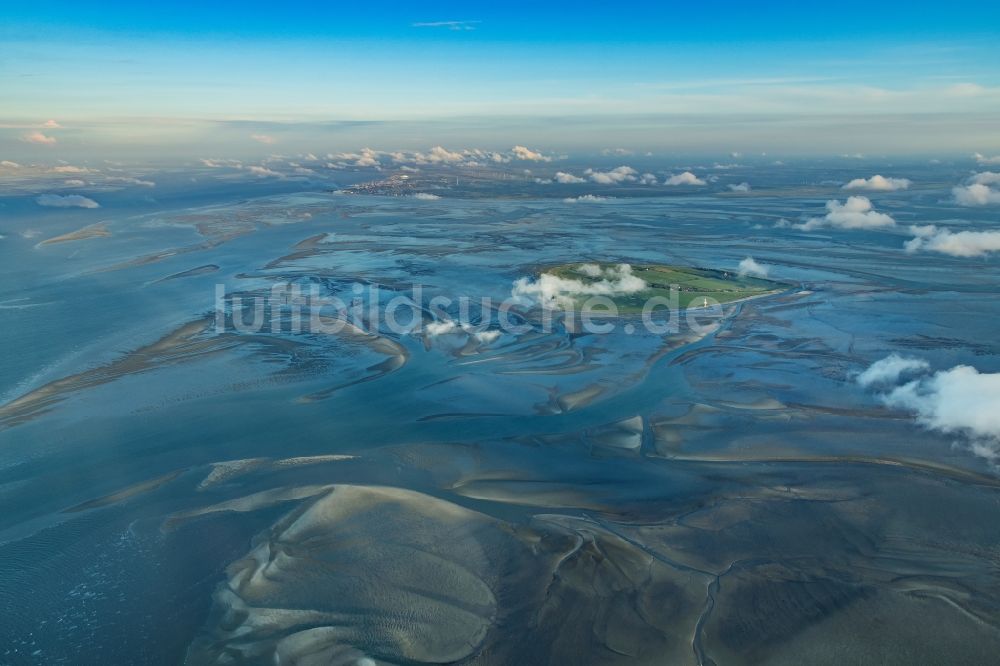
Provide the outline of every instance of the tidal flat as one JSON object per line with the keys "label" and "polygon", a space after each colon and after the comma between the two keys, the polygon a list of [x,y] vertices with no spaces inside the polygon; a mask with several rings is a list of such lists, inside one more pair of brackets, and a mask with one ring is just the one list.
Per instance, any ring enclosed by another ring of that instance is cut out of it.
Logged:
{"label": "tidal flat", "polygon": [[[0,663],[297,664],[836,664],[991,663],[1000,652],[1000,478],[994,464],[959,434],[933,431],[856,381],[859,373],[892,353],[921,357],[936,369],[968,364],[984,372],[1000,372],[1000,265],[995,260],[906,253],[904,228],[852,231],[799,229],[785,222],[819,214],[836,189],[761,189],[750,196],[623,197],[603,206],[510,195],[494,182],[491,196],[425,200],[316,191],[201,192],[156,211],[108,212],[84,221],[51,215],[41,244],[29,233],[41,223],[27,212],[4,218],[0,297],[0,503],[0,599],[19,611],[0,622]],[[460,323],[459,298],[500,303],[547,266],[630,265],[650,283],[649,267],[703,268],[735,275],[748,256],[769,268],[768,280],[747,277],[743,292],[665,332],[622,323],[601,334],[545,319],[531,306],[473,308],[470,322]],[[882,195],[878,206],[906,222],[956,222],[943,185]],[[423,326],[401,333],[371,314],[396,297]],[[311,293],[326,304],[309,330],[295,308]]]}

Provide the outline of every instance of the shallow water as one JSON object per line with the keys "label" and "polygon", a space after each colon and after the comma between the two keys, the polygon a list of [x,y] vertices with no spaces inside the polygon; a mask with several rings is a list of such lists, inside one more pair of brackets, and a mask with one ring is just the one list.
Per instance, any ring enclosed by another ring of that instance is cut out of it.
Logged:
{"label": "shallow water", "polygon": [[[774,221],[818,213],[828,195],[638,198],[587,207],[542,199],[417,200],[292,191],[237,198],[225,188],[160,208],[100,216],[110,236],[37,245],[99,220],[15,210],[4,221],[0,358],[0,602],[19,611],[0,623],[1,663],[276,663],[431,663],[985,663],[1000,651],[1000,534],[995,527],[1000,486],[995,470],[957,437],[929,431],[854,383],[853,375],[893,351],[920,356],[941,369],[963,363],[999,372],[997,261],[906,255],[901,232],[808,232],[774,226]],[[543,326],[523,311],[528,330],[483,342],[462,331],[438,336],[395,334],[387,326],[329,334],[292,333],[287,308],[268,312],[261,332],[215,331],[216,284],[247,300],[286,282],[351,302],[353,285],[378,286],[384,298],[437,296],[504,299],[514,281],[547,264],[588,260],[683,264],[731,269],[748,254],[769,265],[787,290],[706,315],[709,332],[588,334]],[[877,204],[905,223],[952,219],[943,186],[887,195]]]}

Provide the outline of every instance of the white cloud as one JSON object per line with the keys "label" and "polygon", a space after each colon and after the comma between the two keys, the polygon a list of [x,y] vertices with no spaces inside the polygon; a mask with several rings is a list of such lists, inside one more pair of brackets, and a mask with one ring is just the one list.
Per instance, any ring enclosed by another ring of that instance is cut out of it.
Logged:
{"label": "white cloud", "polygon": [[36,197],[36,203],[40,206],[65,208],[68,207],[76,207],[92,209],[100,207],[98,203],[91,199],[80,195],[68,195],[64,196],[52,194],[44,194]]}
{"label": "white cloud", "polygon": [[686,171],[682,173],[670,176],[663,184],[671,186],[688,185],[701,186],[706,185],[706,181],[699,178],[689,171]]}
{"label": "white cloud", "polygon": [[639,183],[643,185],[657,185],[658,181],[655,175],[651,173],[643,173],[639,179]]}
{"label": "white cloud", "polygon": [[[493,154],[478,150],[468,151],[455,151],[449,150],[439,145],[432,148],[426,153],[415,151],[405,151],[401,150],[385,153],[397,163],[430,164],[447,164],[464,162],[469,157],[477,157],[484,159],[491,160]],[[374,156],[378,154],[365,148],[366,153]]]}
{"label": "white cloud", "polygon": [[979,206],[1000,203],[1000,191],[993,189],[987,185],[979,182],[975,182],[965,186],[957,186],[952,189],[953,196],[958,204],[964,206]]}
{"label": "white cloud", "polygon": [[930,366],[925,360],[902,356],[895,353],[874,363],[856,377],[856,381],[862,386],[866,388],[874,386],[895,385],[904,374],[911,374],[927,371]]}
{"label": "white cloud", "polygon": [[979,153],[974,153],[973,158],[980,164],[1000,164],[1000,155],[989,157]]}
{"label": "white cloud", "polygon": [[481,344],[489,344],[497,340],[501,335],[501,331],[497,330],[478,330],[473,335]]}
{"label": "white cloud", "polygon": [[738,273],[740,277],[751,276],[763,278],[767,277],[769,273],[769,267],[760,264],[750,256],[742,259],[738,265]]}
{"label": "white cloud", "polygon": [[[884,392],[879,396],[887,406],[913,412],[920,424],[927,428],[947,434],[965,436],[972,452],[995,463],[1000,462],[1000,373],[981,373],[971,366],[963,365],[929,374],[930,365],[921,359],[893,355],[876,362],[857,376],[858,383],[865,387],[880,387]],[[900,386],[901,377],[917,375]]]}
{"label": "white cloud", "polygon": [[947,229],[940,229],[932,224],[922,226],[911,226],[910,230],[916,236],[904,245],[907,252],[932,251],[957,257],[979,257],[991,252],[1000,252],[1000,230],[982,231],[965,231],[953,232]]}
{"label": "white cloud", "polygon": [[203,158],[199,160],[203,166],[210,168],[227,168],[243,169],[244,167],[241,161],[229,159],[211,159]]}
{"label": "white cloud", "polygon": [[427,336],[434,337],[451,333],[457,331],[457,325],[455,321],[451,320],[442,320],[427,323],[424,327],[424,330]]}
{"label": "white cloud", "polygon": [[423,330],[425,335],[432,338],[444,335],[456,334],[463,332],[483,344],[489,344],[497,340],[501,335],[501,331],[497,330],[490,330],[466,324],[459,325],[455,320],[443,319],[424,324]]}
{"label": "white cloud", "polygon": [[570,278],[564,278],[548,273],[542,273],[536,281],[523,276],[514,282],[511,293],[512,297],[522,302],[537,303],[546,306],[566,307],[573,304],[575,297],[597,295],[610,296],[635,293],[647,289],[647,282],[633,274],[631,265],[623,263],[603,270],[598,269],[598,275],[594,275],[592,270],[595,265],[585,264],[581,267],[588,277],[599,278],[589,282]]}
{"label": "white cloud", "polygon": [[71,187],[81,187],[85,185],[85,181],[77,179],[71,179],[64,181],[64,185]]}
{"label": "white cloud", "polygon": [[634,151],[629,149],[621,148],[606,148],[601,151],[602,154],[606,156],[617,156],[621,157],[633,155]]}
{"label": "white cloud", "polygon": [[263,166],[252,165],[245,168],[251,173],[260,177],[270,177],[283,178],[284,176],[280,173]]}
{"label": "white cloud", "polygon": [[572,197],[563,199],[564,203],[576,203],[580,202],[589,203],[605,203],[613,201],[614,199],[610,197],[597,196],[591,194],[587,194],[576,197]]}
{"label": "white cloud", "polygon": [[276,139],[270,135],[262,134],[252,134],[250,138],[260,143],[269,145],[276,143]]}
{"label": "white cloud", "polygon": [[584,178],[577,177],[569,173],[561,172],[557,172],[555,175],[556,182],[564,184],[573,184],[582,183],[586,182]]}
{"label": "white cloud", "polygon": [[360,155],[357,158],[354,165],[358,167],[376,167],[381,166],[379,161],[377,152],[369,148],[363,148]]}
{"label": "white cloud", "polygon": [[82,174],[91,173],[93,170],[83,167],[78,167],[70,165],[61,165],[53,168],[53,172],[58,173],[63,173]]}
{"label": "white cloud", "polygon": [[128,184],[146,187],[155,187],[155,182],[132,177],[109,176],[105,180],[110,183],[117,183]]}
{"label": "white cloud", "polygon": [[489,151],[476,148],[455,150],[451,150],[439,145],[426,152],[405,150],[379,151],[365,148],[358,152],[327,153],[326,158],[331,161],[327,168],[344,168],[348,166],[378,168],[387,157],[398,165],[455,165],[465,167],[476,167],[491,163],[496,164],[506,164],[516,161],[550,162],[553,158],[521,145],[516,145],[508,152]]}
{"label": "white cloud", "polygon": [[534,151],[524,146],[517,145],[512,148],[512,152],[515,158],[520,160],[544,162],[551,161],[551,158],[546,156],[539,152]]}
{"label": "white cloud", "polygon": [[751,191],[751,187],[749,183],[744,182],[737,184],[729,184],[728,187],[731,191],[741,193],[746,193]]}
{"label": "white cloud", "polygon": [[843,186],[843,189],[862,189],[876,191],[894,191],[908,188],[912,182],[908,179],[902,178],[887,178],[880,175],[875,175],[867,179],[861,178],[853,179]]}
{"label": "white cloud", "polygon": [[594,182],[600,184],[612,184],[635,181],[638,172],[634,169],[628,166],[621,166],[606,172],[601,172],[591,169],[587,169],[584,173]]}
{"label": "white cloud", "polygon": [[462,153],[448,150],[441,146],[435,146],[430,151],[428,155],[424,157],[426,161],[434,163],[444,163],[459,162],[465,158]]}
{"label": "white cloud", "polygon": [[[339,164],[328,164],[328,168],[342,168],[348,166],[364,168],[382,166],[379,160],[381,153],[367,147],[356,153],[349,152],[333,153],[327,155],[327,159],[337,160]],[[402,153],[396,153],[391,156],[398,157],[397,161],[402,161],[409,158]]]}
{"label": "white cloud", "polygon": [[41,127],[47,129],[57,129],[62,127],[58,122],[52,119],[50,119],[41,124]]}
{"label": "white cloud", "polygon": [[796,225],[796,227],[807,231],[826,226],[842,229],[868,229],[895,226],[895,220],[889,215],[875,211],[869,199],[863,196],[851,196],[842,204],[836,200],[829,200],[826,205],[828,212],[823,218],[813,218],[804,224]]}
{"label": "white cloud", "polygon": [[982,373],[970,366],[960,365],[910,382],[895,388],[882,398],[888,406],[915,412],[918,421],[926,427],[947,434],[958,434],[968,437],[974,452],[995,462],[1000,458],[1000,373]]}
{"label": "white cloud", "polygon": [[38,131],[30,132],[23,135],[22,140],[29,143],[44,145],[53,145],[57,142],[56,138],[48,136],[43,133]]}
{"label": "white cloud", "polygon": [[987,185],[996,184],[1000,184],[1000,173],[985,171],[974,175],[971,179],[972,183]]}
{"label": "white cloud", "polygon": [[412,195],[412,198],[420,200],[437,200],[441,198],[440,196],[430,193],[419,192]]}
{"label": "white cloud", "polygon": [[4,161],[0,161],[0,167],[2,167],[14,169],[21,168],[21,165],[15,162],[7,160],[2,160]]}

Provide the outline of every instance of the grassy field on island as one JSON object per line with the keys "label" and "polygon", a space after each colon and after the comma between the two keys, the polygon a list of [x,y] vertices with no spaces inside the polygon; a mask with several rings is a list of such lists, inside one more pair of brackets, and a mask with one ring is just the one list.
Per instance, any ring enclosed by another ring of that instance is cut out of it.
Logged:
{"label": "grassy field on island", "polygon": [[[707,300],[710,305],[712,300],[723,304],[780,291],[785,288],[784,284],[763,278],[748,276],[740,276],[736,272],[692,267],[664,265],[631,265],[631,275],[642,280],[646,285],[644,289],[628,292],[617,290],[607,296],[616,304],[620,314],[640,313],[648,299],[655,297],[671,298],[671,288],[677,287],[679,308],[701,307]],[[591,262],[558,265],[547,269],[543,272],[565,280],[579,281],[590,287],[596,286],[603,282],[615,285],[615,275],[620,275],[621,264],[609,262]],[[577,306],[581,306],[592,294],[583,294],[574,297]]]}

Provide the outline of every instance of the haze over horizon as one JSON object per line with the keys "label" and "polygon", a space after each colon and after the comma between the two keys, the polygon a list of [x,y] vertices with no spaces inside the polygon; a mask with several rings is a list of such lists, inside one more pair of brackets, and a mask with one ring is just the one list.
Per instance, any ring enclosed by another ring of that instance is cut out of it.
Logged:
{"label": "haze over horizon", "polygon": [[264,3],[143,7],[116,1],[96,7],[61,2],[7,7],[0,37],[4,50],[0,76],[5,102],[0,117],[0,157],[13,159],[150,156],[191,159],[208,153],[238,156],[328,149],[449,147],[498,149],[521,143],[556,152],[595,152],[606,148],[700,154],[753,153],[824,155],[859,152],[886,155],[1000,153],[1000,45],[994,36],[1000,8],[985,1],[957,8],[937,3],[742,4],[676,5],[641,3],[616,12],[589,3],[568,9],[515,3],[498,8],[439,2],[432,9],[404,3],[336,6],[285,5],[280,14]]}

